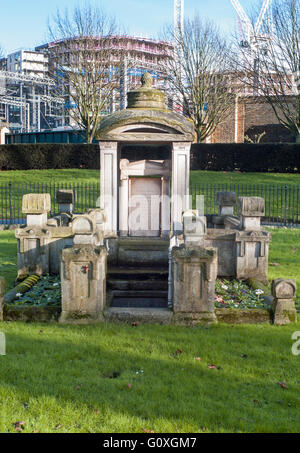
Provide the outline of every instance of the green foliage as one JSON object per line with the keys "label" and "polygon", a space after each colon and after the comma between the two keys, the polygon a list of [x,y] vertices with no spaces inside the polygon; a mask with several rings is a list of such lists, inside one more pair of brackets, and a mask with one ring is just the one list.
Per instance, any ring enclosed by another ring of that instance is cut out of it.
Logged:
{"label": "green foliage", "polygon": [[261,172],[266,173],[270,172],[281,173],[300,173],[300,146],[296,144],[277,143],[273,144],[237,144],[232,143],[228,144],[193,144],[192,148],[191,165],[191,169],[196,170],[230,171],[253,172]]}
{"label": "green foliage", "polygon": [[92,168],[90,169],[100,168],[99,146],[93,144],[89,145],[79,144],[24,144],[20,145],[14,144],[12,145],[0,145],[0,170],[13,170],[50,169],[73,168]]}
{"label": "green foliage", "polygon": [[216,281],[216,287],[215,306],[218,308],[234,308],[243,309],[247,308],[254,309],[262,309],[267,308],[263,302],[263,298],[264,292],[261,290],[254,290],[250,288],[245,282],[238,280],[229,280],[223,279]]}
{"label": "green foliage", "polygon": [[27,292],[23,295],[20,294],[18,298],[9,305],[16,306],[26,305],[37,306],[50,307],[57,306],[61,306],[61,285],[59,276],[45,276],[40,279],[36,285],[32,287],[30,291]]}

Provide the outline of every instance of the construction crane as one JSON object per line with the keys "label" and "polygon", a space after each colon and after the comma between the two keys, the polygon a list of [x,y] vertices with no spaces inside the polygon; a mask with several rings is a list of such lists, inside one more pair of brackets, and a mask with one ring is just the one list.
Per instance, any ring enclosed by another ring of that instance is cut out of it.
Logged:
{"label": "construction crane", "polygon": [[174,0],[174,39],[175,43],[178,42],[178,38],[183,34],[184,28],[184,0]]}
{"label": "construction crane", "polygon": [[[230,0],[237,13],[240,26],[241,38],[240,45],[243,50],[244,55],[248,57],[247,60],[250,64],[250,69],[254,70],[256,77],[254,84],[254,94],[259,94],[259,80],[260,64],[262,56],[267,54],[269,52],[272,40],[273,30],[272,0],[263,0],[261,11],[254,26],[242,6],[238,0]],[[264,25],[266,25],[266,33],[263,32]]]}

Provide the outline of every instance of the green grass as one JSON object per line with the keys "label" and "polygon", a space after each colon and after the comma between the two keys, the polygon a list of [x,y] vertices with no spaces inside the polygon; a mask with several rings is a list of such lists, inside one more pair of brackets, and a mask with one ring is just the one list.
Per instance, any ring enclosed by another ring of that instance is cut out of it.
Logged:
{"label": "green grass", "polygon": [[[264,196],[266,204],[266,216],[273,221],[277,219],[283,220],[286,218],[292,221],[300,220],[300,174],[252,173],[226,172],[192,171],[190,184],[194,207],[197,194],[205,195],[205,213],[210,214],[217,214],[218,210],[216,200],[218,191],[235,191],[240,196]],[[27,193],[34,192],[42,193],[46,192],[51,193],[52,205],[52,213],[56,213],[58,209],[56,202],[56,191],[59,183],[61,188],[75,188],[77,194],[76,211],[81,212],[90,207],[96,207],[100,194],[100,170],[67,169],[63,170],[43,170],[9,171],[0,172],[0,218],[10,219],[10,204],[13,204],[13,218],[22,218],[22,196]],[[11,194],[9,194],[8,182],[12,182]],[[286,193],[285,184],[289,187]]]}
{"label": "green grass", "polygon": [[[7,355],[0,358],[0,432],[15,432],[14,422],[25,421],[24,432],[107,432],[140,433],[145,429],[159,433],[236,432],[300,432],[300,397],[299,357],[291,354],[291,334],[300,329],[299,324],[281,328],[269,325],[247,326],[219,326],[190,328],[166,326],[139,326],[135,328],[126,325],[66,326],[51,324],[2,323],[0,328],[7,336]],[[297,277],[299,289],[300,230],[272,230],[273,240],[271,245],[270,262],[280,263],[279,267],[270,267],[270,277]],[[16,243],[13,232],[0,232],[0,273],[12,284],[16,271]],[[289,389],[283,389],[277,382],[286,382]],[[210,369],[207,365],[215,365],[218,369]]]}
{"label": "green grass", "polygon": [[[14,422],[25,421],[24,432],[69,432],[140,433],[145,429],[159,433],[281,432],[300,432],[300,395],[299,358],[291,354],[291,334],[300,328],[299,324],[283,328],[271,326],[219,326],[190,328],[166,326],[140,326],[134,327],[123,325],[70,326],[14,323],[3,323],[0,328],[7,336],[7,355],[0,358],[0,432],[14,432]],[[277,382],[286,382],[288,389],[283,389]],[[210,369],[207,365],[213,365],[221,369]]]}
{"label": "green grass", "polygon": [[[61,170],[37,170],[15,171],[4,171],[0,172],[0,183],[7,183],[10,181],[16,183],[87,183],[99,183],[100,170],[69,169]],[[191,171],[191,183],[212,184],[278,184],[300,185],[300,174],[254,173],[224,172],[202,171]]]}
{"label": "green grass", "polygon": [[17,273],[17,242],[14,236],[14,232],[10,231],[2,231],[0,234],[0,276],[5,277],[6,281],[6,288],[9,289],[12,287],[16,279]]}

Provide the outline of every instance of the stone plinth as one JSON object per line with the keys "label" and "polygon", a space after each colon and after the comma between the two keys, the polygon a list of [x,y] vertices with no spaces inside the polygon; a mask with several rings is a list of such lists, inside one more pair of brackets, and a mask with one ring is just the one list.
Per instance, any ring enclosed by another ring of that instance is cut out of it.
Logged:
{"label": "stone plinth", "polygon": [[27,218],[26,222],[27,226],[36,227],[41,227],[47,224],[47,216],[51,209],[51,199],[50,194],[25,194],[22,199],[22,213],[26,214]]}
{"label": "stone plinth", "polygon": [[0,277],[0,321],[3,321],[3,304],[5,291],[6,283],[4,278],[2,277]]}
{"label": "stone plinth", "polygon": [[174,247],[172,251],[173,267],[173,306],[175,317],[177,316],[179,320],[184,318],[185,320],[190,317],[192,322],[216,322],[214,303],[215,287],[215,282],[217,275],[217,253],[215,249],[206,249],[198,247],[188,248],[184,246],[179,247]]}
{"label": "stone plinth", "polygon": [[242,225],[243,230],[248,231],[257,231],[261,229],[261,219],[265,214],[265,202],[263,198],[257,197],[239,197],[238,202],[238,212],[241,217]]}
{"label": "stone plinth", "polygon": [[272,291],[274,298],[274,303],[273,307],[274,315],[274,324],[279,325],[285,325],[297,322],[297,313],[295,305],[296,287],[296,282],[293,280],[275,279],[272,284]]}
{"label": "stone plinth", "polygon": [[271,239],[270,233],[263,231],[240,231],[235,234],[236,265],[236,279],[242,279],[255,278],[266,283],[268,282],[268,268],[269,246]]}
{"label": "stone plinth", "polygon": [[48,228],[28,227],[20,228],[15,231],[15,236],[18,241],[18,278],[21,278],[31,273],[34,273],[40,275],[45,275],[49,273],[49,254],[50,232]]}
{"label": "stone plinth", "polygon": [[81,246],[75,246],[69,249],[62,250],[61,276],[62,298],[62,313],[60,319],[60,323],[88,323],[102,321],[106,298],[106,267],[107,253],[105,247],[94,247],[91,245],[85,245]]}
{"label": "stone plinth", "polygon": [[59,206],[59,212],[62,213],[66,213],[71,214],[73,213],[73,209],[75,202],[75,191],[73,190],[67,190],[59,189],[57,192],[56,199]]}

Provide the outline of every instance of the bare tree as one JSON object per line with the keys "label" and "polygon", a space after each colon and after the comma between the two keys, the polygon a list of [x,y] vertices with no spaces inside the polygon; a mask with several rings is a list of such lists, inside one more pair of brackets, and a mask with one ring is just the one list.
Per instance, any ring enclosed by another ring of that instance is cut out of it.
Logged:
{"label": "bare tree", "polygon": [[51,71],[66,99],[69,117],[85,132],[87,143],[92,142],[100,123],[103,113],[108,110],[110,101],[120,76],[121,61],[124,55],[121,46],[114,46],[114,36],[117,32],[117,26],[114,18],[110,17],[99,7],[87,3],[82,6],[76,6],[70,13],[67,9],[63,15],[58,10],[48,27],[51,40],[50,57],[52,64]]}
{"label": "bare tree", "polygon": [[185,20],[184,31],[174,34],[169,32],[175,48],[174,55],[168,62],[165,69],[169,80],[170,88],[173,92],[177,102],[181,107],[185,115],[193,120],[198,143],[211,136],[219,124],[224,121],[227,113],[233,103],[233,97],[231,90],[228,53],[226,40],[221,35],[215,24],[209,21],[203,22],[197,14],[192,20]]}
{"label": "bare tree", "polygon": [[295,137],[296,142],[300,142],[300,24],[300,0],[274,0],[273,7],[273,22],[264,24],[264,34],[266,38],[266,45],[254,55],[248,48],[241,49],[236,53],[235,58],[236,66],[238,73],[243,75],[243,79],[244,83],[252,86],[257,86],[257,94],[264,96],[271,107],[279,123],[289,130]]}

